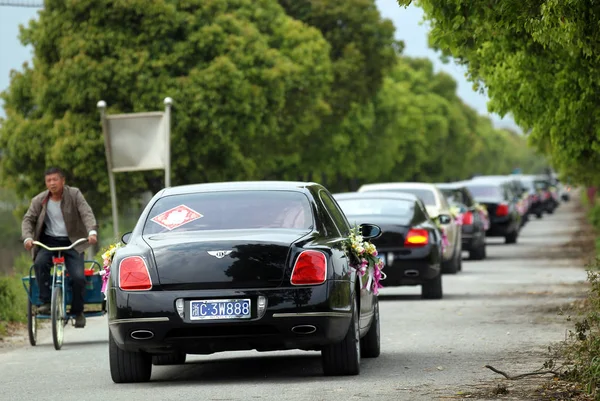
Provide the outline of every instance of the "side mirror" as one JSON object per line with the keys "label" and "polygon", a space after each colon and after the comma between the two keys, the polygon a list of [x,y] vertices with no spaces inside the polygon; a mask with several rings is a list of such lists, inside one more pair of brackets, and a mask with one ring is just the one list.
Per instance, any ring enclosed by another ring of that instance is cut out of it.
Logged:
{"label": "side mirror", "polygon": [[378,238],[382,233],[382,231],[380,227],[376,225],[370,224],[361,224],[360,227],[361,235],[362,235],[364,239],[369,239],[367,240]]}
{"label": "side mirror", "polygon": [[451,216],[446,214],[440,214],[438,217],[440,224],[445,225],[450,224],[452,220]]}
{"label": "side mirror", "polygon": [[125,244],[127,244],[132,234],[132,232],[128,232],[124,234],[123,234],[121,238],[121,241]]}

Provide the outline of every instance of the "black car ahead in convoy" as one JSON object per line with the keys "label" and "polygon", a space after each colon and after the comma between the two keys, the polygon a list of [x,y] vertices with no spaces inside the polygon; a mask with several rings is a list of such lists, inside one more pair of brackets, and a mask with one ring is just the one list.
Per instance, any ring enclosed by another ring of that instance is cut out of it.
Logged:
{"label": "black car ahead in convoy", "polygon": [[556,190],[552,191],[552,186],[549,180],[542,176],[537,176],[534,181],[534,184],[537,190],[541,197],[544,210],[545,213],[552,214],[559,204],[558,197]]}
{"label": "black car ahead in convoy", "polygon": [[488,212],[490,222],[490,226],[486,234],[487,237],[504,237],[507,244],[512,243],[516,244],[521,225],[521,215],[517,207],[517,194],[513,193],[512,185],[506,181],[494,178],[487,180],[479,177],[475,180],[462,182],[463,185],[467,187],[474,197],[477,202],[485,206]]}
{"label": "black car ahead in convoy", "polygon": [[542,201],[541,195],[537,190],[535,184],[536,176],[532,175],[519,175],[517,177],[525,188],[526,188],[529,200],[529,215],[535,215],[538,219],[542,218],[545,207]]}
{"label": "black car ahead in convoy", "polygon": [[376,245],[379,255],[384,261],[386,278],[383,284],[387,287],[394,286],[422,285],[422,299],[441,299],[443,295],[441,267],[442,253],[442,240],[441,233],[428,214],[422,201],[414,194],[370,191],[369,192],[336,194],[334,196],[347,217],[351,224],[361,224],[371,221],[381,228],[382,233],[380,237],[371,241]]}
{"label": "black car ahead in convoy", "polygon": [[[155,195],[142,212],[132,233],[125,234],[122,239],[126,245],[117,251],[113,260],[107,295],[110,370],[114,383],[150,381],[152,364],[183,364],[187,354],[210,354],[215,352],[254,349],[261,351],[296,349],[321,351],[325,375],[359,375],[361,357],[377,357],[380,351],[379,310],[377,295],[361,287],[368,281],[368,274],[361,277],[348,264],[348,258],[343,248],[351,229],[345,216],[329,192],[320,184],[296,182],[231,182],[165,188]],[[365,238],[376,238],[381,232],[379,227],[365,224],[361,229]]]}
{"label": "black car ahead in convoy", "polygon": [[458,207],[462,216],[462,249],[469,252],[469,258],[475,260],[481,260],[486,258],[486,227],[481,215],[477,209],[477,203],[470,191],[464,184],[456,183],[440,183],[436,185],[446,197],[449,203],[454,206]]}

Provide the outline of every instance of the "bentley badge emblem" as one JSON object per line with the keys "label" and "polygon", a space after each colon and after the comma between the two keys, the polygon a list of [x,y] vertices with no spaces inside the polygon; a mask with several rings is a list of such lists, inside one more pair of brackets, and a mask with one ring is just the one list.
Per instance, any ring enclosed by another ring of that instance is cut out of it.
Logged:
{"label": "bentley badge emblem", "polygon": [[230,250],[220,250],[216,251],[207,251],[209,255],[213,256],[220,259],[228,255],[233,251]]}

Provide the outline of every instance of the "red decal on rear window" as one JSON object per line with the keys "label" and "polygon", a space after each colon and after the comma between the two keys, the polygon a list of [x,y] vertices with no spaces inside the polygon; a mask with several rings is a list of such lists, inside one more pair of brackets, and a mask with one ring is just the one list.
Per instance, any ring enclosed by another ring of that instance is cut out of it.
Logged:
{"label": "red decal on rear window", "polygon": [[169,230],[172,230],[179,227],[198,219],[203,217],[203,215],[184,205],[180,205],[158,215],[151,219],[154,222],[164,227]]}

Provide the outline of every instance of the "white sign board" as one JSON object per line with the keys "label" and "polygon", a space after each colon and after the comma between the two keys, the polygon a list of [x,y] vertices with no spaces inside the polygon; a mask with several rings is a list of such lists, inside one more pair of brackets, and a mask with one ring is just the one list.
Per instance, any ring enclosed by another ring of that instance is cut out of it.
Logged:
{"label": "white sign board", "polygon": [[166,119],[163,112],[150,112],[148,113],[136,113],[106,116],[110,147],[109,152],[113,172],[140,171],[147,170],[166,169],[168,164],[167,155],[167,143],[169,135]]}

